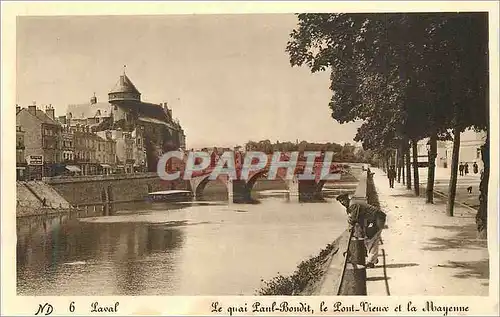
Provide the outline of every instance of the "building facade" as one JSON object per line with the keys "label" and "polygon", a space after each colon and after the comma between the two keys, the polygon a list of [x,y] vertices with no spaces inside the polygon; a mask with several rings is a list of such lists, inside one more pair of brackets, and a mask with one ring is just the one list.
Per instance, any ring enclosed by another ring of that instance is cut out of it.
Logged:
{"label": "building facade", "polygon": [[21,126],[16,126],[16,179],[19,180],[25,180],[26,176],[26,167],[27,167],[25,155],[25,151],[24,136],[25,132],[22,128]]}
{"label": "building facade", "polygon": [[24,131],[25,154],[27,157],[34,156],[42,157],[43,163],[40,169],[29,166],[28,170],[29,178],[35,179],[39,179],[44,176],[55,176],[60,169],[61,157],[61,125],[55,120],[54,109],[50,106],[46,107],[45,113],[34,104],[24,108],[16,107],[16,125],[21,127]]}
{"label": "building facade", "polygon": [[101,131],[96,133],[98,137],[97,142],[97,161],[99,165],[98,168],[99,174],[110,174],[114,172],[114,168],[116,164],[116,141],[112,139],[112,135],[110,131]]}
{"label": "building facade", "polygon": [[[486,138],[486,132],[478,132],[471,130],[467,130],[461,133],[460,140],[459,163],[467,163],[471,169],[473,164],[477,163],[479,172],[483,170],[484,166],[482,159],[481,150],[481,146],[485,144]],[[452,157],[453,149],[453,142],[447,142],[445,149],[445,158],[447,166],[451,166]]]}
{"label": "building facade", "polygon": [[185,149],[186,143],[185,134],[178,120],[174,120],[172,116],[172,109],[168,108],[167,103],[155,104],[141,101],[141,94],[124,72],[119,79],[115,86],[108,94],[108,102],[99,102],[94,94],[89,103],[68,105],[66,117],[70,125],[83,124],[90,126],[91,130],[97,132],[112,131],[112,138],[116,143],[116,164],[125,171],[156,171],[157,160],[164,152],[172,150]]}
{"label": "building facade", "polygon": [[[473,130],[467,130],[462,132],[460,136],[459,163],[468,163],[470,168],[475,163],[477,163],[479,172],[483,169],[484,165],[482,160],[481,151],[481,146],[485,143],[486,137],[486,132],[477,132]],[[438,141],[437,147],[436,166],[443,168],[450,168],[451,166],[453,149],[453,141]],[[428,139],[424,139],[418,142],[417,150],[419,162],[428,162],[428,156],[427,147]]]}

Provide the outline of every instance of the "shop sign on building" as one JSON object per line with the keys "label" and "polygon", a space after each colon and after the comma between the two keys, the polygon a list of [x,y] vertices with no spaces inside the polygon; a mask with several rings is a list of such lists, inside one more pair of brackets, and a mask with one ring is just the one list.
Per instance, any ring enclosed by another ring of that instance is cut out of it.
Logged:
{"label": "shop sign on building", "polygon": [[27,161],[28,165],[43,165],[43,155],[31,155],[27,157]]}

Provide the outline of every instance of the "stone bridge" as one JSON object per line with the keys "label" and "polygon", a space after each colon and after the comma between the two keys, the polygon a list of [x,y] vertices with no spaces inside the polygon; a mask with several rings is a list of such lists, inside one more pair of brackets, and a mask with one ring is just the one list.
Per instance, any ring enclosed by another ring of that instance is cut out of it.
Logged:
{"label": "stone bridge", "polygon": [[[267,177],[270,170],[269,165],[265,168],[257,171],[250,171],[248,177],[241,178],[241,169],[237,169],[237,175],[236,179],[232,179],[226,174],[221,174],[214,180],[210,179],[212,169],[208,169],[203,173],[199,173],[191,178],[189,182],[190,189],[193,193],[195,198],[201,198],[206,185],[211,181],[218,181],[224,183],[227,189],[229,200],[235,203],[242,203],[252,201],[251,195],[252,189],[257,180],[261,177]],[[316,200],[321,198],[322,189],[327,180],[320,179],[321,173],[321,165],[317,164],[313,167],[313,173],[316,179],[301,179],[300,175],[303,170],[304,166],[298,163],[292,177],[287,177],[287,169],[283,168],[278,168],[276,174],[276,179],[280,179],[284,182],[289,193],[290,200],[302,202]],[[330,169],[330,173],[337,175],[337,179],[340,179],[342,170],[340,168],[333,171]]]}

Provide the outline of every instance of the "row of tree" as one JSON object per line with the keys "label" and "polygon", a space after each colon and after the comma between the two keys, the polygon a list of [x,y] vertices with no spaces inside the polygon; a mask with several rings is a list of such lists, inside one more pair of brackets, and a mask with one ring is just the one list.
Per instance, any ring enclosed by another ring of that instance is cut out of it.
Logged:
{"label": "row of tree", "polygon": [[262,140],[260,141],[248,141],[245,146],[246,151],[258,151],[270,154],[278,151],[283,152],[290,152],[297,151],[301,152],[306,151],[314,151],[321,152],[330,151],[334,153],[332,161],[339,162],[370,163],[371,164],[375,163],[374,158],[374,154],[372,150],[365,150],[357,147],[349,143],[343,145],[335,143],[311,143],[306,141],[296,142],[281,142],[277,141],[273,143],[269,140]]}
{"label": "row of tree", "polygon": [[480,206],[476,219],[479,232],[485,236],[487,227],[487,199],[489,171],[489,156],[488,37],[488,17],[486,13],[412,13],[398,14],[388,13],[384,14],[298,14],[298,25],[292,32],[286,50],[289,55],[292,66],[308,66],[312,72],[331,70],[331,86],[332,96],[329,105],[334,119],[342,123],[357,120],[364,121],[354,140],[362,142],[364,149],[373,150],[385,161],[397,150],[399,166],[406,166],[406,186],[411,189],[410,147],[413,151],[413,185],[415,194],[419,196],[419,186],[417,156],[417,141],[429,138],[429,166],[427,194],[427,202],[433,203],[434,164],[437,153],[437,141],[453,139],[454,143],[447,211],[452,216],[456,188],[460,133],[468,128],[487,131],[487,138],[482,150],[485,171],[480,186]]}

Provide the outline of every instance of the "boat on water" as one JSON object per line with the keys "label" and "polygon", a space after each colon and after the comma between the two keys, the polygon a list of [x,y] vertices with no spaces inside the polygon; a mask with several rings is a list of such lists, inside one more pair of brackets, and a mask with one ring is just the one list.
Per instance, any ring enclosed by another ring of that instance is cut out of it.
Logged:
{"label": "boat on water", "polygon": [[191,200],[193,196],[191,191],[183,190],[167,190],[163,191],[159,191],[148,193],[148,195],[146,199],[151,202],[180,202],[189,201]]}

